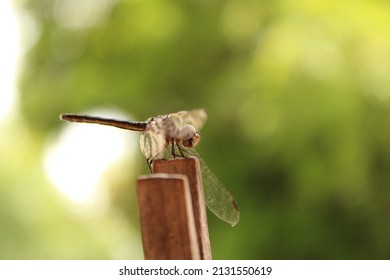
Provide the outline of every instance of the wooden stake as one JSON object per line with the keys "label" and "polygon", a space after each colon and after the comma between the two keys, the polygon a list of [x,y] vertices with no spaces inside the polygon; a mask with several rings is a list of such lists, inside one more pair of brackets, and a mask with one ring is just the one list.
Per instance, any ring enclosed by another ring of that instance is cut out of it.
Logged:
{"label": "wooden stake", "polygon": [[196,234],[193,210],[191,200],[191,196],[187,176],[176,174],[161,174],[157,173],[147,176],[140,176],[137,182],[137,192],[140,210],[140,214],[144,255],[145,259],[175,260],[182,259],[200,259],[199,248]]}
{"label": "wooden stake", "polygon": [[208,260],[212,259],[211,252],[206,211],[201,173],[198,159],[195,157],[190,158],[184,158],[168,160],[157,160],[153,162],[153,172],[175,174],[183,174],[187,176],[191,193],[191,197],[196,229],[198,244],[199,244],[200,258],[204,260]]}

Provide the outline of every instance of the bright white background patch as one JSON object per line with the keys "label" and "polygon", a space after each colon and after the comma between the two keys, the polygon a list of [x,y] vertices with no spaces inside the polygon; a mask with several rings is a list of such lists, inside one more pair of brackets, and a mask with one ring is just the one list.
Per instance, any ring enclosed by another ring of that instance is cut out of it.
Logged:
{"label": "bright white background patch", "polygon": [[[68,123],[64,128],[58,138],[50,145],[45,154],[44,161],[46,171],[51,181],[63,194],[74,202],[83,203],[93,202],[97,197],[97,190],[104,174],[115,162],[134,156],[134,152],[139,148],[137,133],[107,126],[92,124]],[[121,115],[115,114],[100,110],[89,114],[91,115],[115,117],[121,119],[127,119]]]}

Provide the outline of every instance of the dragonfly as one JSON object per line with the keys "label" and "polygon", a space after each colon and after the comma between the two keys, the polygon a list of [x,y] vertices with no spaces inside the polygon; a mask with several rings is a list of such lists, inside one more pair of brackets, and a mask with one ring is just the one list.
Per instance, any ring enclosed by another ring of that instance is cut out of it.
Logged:
{"label": "dragonfly", "polygon": [[68,122],[89,123],[111,126],[123,129],[140,132],[140,147],[142,152],[146,158],[150,172],[153,160],[158,159],[169,159],[173,157],[188,157],[193,156],[198,157],[202,175],[206,205],[212,213],[222,220],[233,226],[237,224],[239,220],[240,214],[237,204],[232,196],[215,175],[210,170],[204,161],[194,147],[200,142],[201,137],[200,130],[204,125],[207,119],[207,114],[205,109],[195,109],[188,111],[181,111],[174,113],[152,117],[144,121],[128,121],[94,116],[74,114],[61,114],[60,119]]}

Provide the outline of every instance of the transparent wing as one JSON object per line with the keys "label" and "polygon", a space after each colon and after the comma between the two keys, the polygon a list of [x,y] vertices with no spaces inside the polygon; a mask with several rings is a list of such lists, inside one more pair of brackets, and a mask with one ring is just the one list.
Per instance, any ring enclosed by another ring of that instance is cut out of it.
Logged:
{"label": "transparent wing", "polygon": [[169,115],[172,119],[178,128],[180,128],[184,126],[185,125],[189,124],[195,127],[198,132],[204,125],[207,119],[207,114],[205,109],[196,109],[194,110],[186,111],[182,111],[175,113],[169,114]]}
{"label": "transparent wing", "polygon": [[216,176],[211,172],[203,160],[195,149],[185,149],[186,153],[198,157],[201,169],[204,189],[205,199],[206,204],[210,211],[222,220],[228,223],[232,226],[236,225],[239,221],[240,215],[239,211],[238,206],[234,199],[227,189],[223,186]]}
{"label": "transparent wing", "polygon": [[159,156],[164,150],[167,146],[167,145],[164,133],[162,131],[146,130],[145,132],[141,133],[140,138],[140,147],[142,152],[148,160],[152,160],[158,158]]}

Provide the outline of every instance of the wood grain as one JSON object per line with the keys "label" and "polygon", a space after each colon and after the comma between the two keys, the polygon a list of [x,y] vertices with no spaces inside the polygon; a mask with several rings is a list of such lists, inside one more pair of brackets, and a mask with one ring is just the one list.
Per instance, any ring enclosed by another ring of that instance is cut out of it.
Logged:
{"label": "wood grain", "polygon": [[204,198],[203,184],[202,181],[201,172],[198,159],[195,157],[190,158],[181,158],[169,160],[155,160],[153,163],[153,172],[173,174],[183,174],[187,176],[189,184],[190,191],[197,235],[198,245],[199,243],[200,258],[206,260],[212,259],[208,227],[206,210]]}
{"label": "wood grain", "polygon": [[156,173],[151,175],[139,177],[137,183],[137,193],[140,211],[140,215],[144,256],[148,260],[168,260],[191,259],[200,259],[199,246],[195,227],[194,216],[188,179],[187,176],[178,174],[164,174]]}

